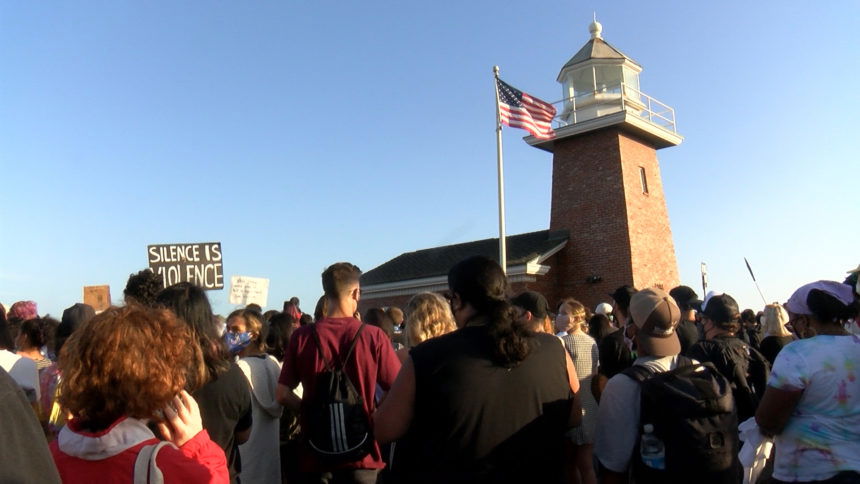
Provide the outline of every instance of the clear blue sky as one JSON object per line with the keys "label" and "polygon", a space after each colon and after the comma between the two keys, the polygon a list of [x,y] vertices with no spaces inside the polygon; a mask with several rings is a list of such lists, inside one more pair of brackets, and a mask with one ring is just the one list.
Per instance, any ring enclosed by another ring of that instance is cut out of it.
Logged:
{"label": "clear blue sky", "polygon": [[[742,260],[748,256],[768,300],[785,300],[799,284],[822,278],[841,280],[858,262],[858,122],[860,118],[858,1],[835,1],[819,6],[806,2],[575,2],[558,0],[522,4],[491,2],[203,2],[132,1],[8,3],[0,12],[0,303],[32,298],[54,316],[81,298],[82,285],[109,284],[118,303],[128,275],[147,266],[147,244],[222,241],[225,274],[271,278],[270,307],[295,294],[309,311],[321,291],[318,274],[333,261],[349,260],[367,270],[405,251],[497,236],[492,65],[514,86],[552,102],[562,97],[555,79],[561,66],[588,40],[587,27],[595,10],[606,40],[642,64],[641,90],[675,108],[683,145],[658,152],[682,281],[698,289],[700,260],[709,264],[711,287],[735,295],[743,306],[762,307]],[[525,145],[522,130],[504,130],[508,234],[546,229],[549,219],[551,155]],[[209,292],[217,312],[230,311],[226,290]]]}

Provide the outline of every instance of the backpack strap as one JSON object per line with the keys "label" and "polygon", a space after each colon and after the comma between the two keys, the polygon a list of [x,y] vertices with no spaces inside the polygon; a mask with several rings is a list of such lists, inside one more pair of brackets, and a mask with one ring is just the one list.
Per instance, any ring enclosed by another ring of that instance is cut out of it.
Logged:
{"label": "backpack strap", "polygon": [[316,324],[311,324],[311,333],[317,347],[317,350],[322,360],[327,371],[333,371],[333,366],[329,360],[325,356],[323,350],[322,345],[316,330]]}
{"label": "backpack strap", "polygon": [[640,384],[648,379],[656,373],[649,368],[641,365],[634,365],[620,372]]}
{"label": "backpack strap", "polygon": [[[634,365],[622,371],[622,373],[640,384],[651,377],[660,372],[658,372],[646,366],[640,365]],[[693,366],[693,360],[690,358],[682,355],[678,355],[675,369],[688,366]]]}
{"label": "backpack strap", "polygon": [[[322,345],[316,330],[316,324],[312,324],[311,332],[321,358],[327,370],[332,372],[334,369],[334,365],[332,365],[331,361],[326,358],[323,352]],[[365,326],[366,323],[362,322],[351,342],[348,350],[345,356],[341,360],[340,365],[340,369],[343,370],[356,345],[359,336]]]}
{"label": "backpack strap", "polygon": [[172,444],[167,441],[162,441],[157,444],[153,444],[142,447],[137,456],[135,461],[133,479],[134,484],[163,484],[164,480],[163,475],[156,462],[156,458],[159,451],[164,447]]}
{"label": "backpack strap", "polygon": [[365,322],[362,322],[353,339],[351,343],[347,353],[342,360],[341,365],[341,369],[342,371],[345,367],[355,347],[360,334],[365,326]]}

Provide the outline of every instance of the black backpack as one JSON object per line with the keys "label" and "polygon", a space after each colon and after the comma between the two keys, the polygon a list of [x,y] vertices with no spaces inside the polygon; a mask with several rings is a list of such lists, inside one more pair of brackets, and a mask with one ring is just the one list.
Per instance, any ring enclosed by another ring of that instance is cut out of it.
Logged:
{"label": "black backpack", "polygon": [[[738,457],[739,446],[737,413],[729,383],[711,363],[693,364],[689,358],[679,357],[678,366],[673,370],[657,373],[647,367],[635,365],[622,372],[639,383],[641,389],[639,434],[631,461],[634,480],[637,484],[648,483],[737,483],[742,475]],[[655,469],[645,464],[640,454],[640,445],[646,424],[653,426],[653,435],[662,441],[665,457],[665,469]]]}
{"label": "black backpack", "polygon": [[342,359],[338,367],[333,366],[324,356],[315,324],[311,331],[318,350],[325,366],[325,371],[317,376],[314,394],[308,408],[307,429],[303,429],[308,447],[326,463],[334,464],[359,460],[369,453],[374,441],[368,416],[364,408],[364,401],[344,370],[364,326],[363,322],[355,335],[346,354]]}

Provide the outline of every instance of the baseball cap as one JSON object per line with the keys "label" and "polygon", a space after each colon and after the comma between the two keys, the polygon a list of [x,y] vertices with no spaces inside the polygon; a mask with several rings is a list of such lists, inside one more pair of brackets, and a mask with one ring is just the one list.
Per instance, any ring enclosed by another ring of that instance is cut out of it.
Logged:
{"label": "baseball cap", "polygon": [[854,298],[851,286],[834,281],[821,280],[802,286],[796,290],[785,304],[785,308],[789,311],[796,314],[810,315],[812,312],[808,306],[807,301],[810,291],[817,289],[835,298],[845,305],[851,304]]}
{"label": "baseball cap", "polygon": [[549,307],[547,301],[543,295],[534,291],[526,291],[511,299],[510,301],[512,305],[520,307],[532,313],[533,316],[539,319],[547,316],[549,312]]}
{"label": "baseball cap", "polygon": [[603,302],[603,303],[598,304],[594,311],[596,315],[597,314],[608,315],[612,313],[612,306],[608,303]]}
{"label": "baseball cap", "polygon": [[658,357],[673,356],[681,352],[680,342],[676,334],[675,329],[680,319],[680,310],[672,297],[662,289],[656,288],[648,288],[639,291],[631,296],[629,311],[634,323],[638,329],[637,338],[638,346],[645,354]]}
{"label": "baseball cap", "polygon": [[700,312],[702,302],[698,297],[697,293],[693,289],[688,286],[682,286],[678,286],[670,290],[669,293],[679,307],[680,308],[693,309]]}
{"label": "baseball cap", "polygon": [[715,323],[726,323],[738,320],[740,316],[740,313],[738,305],[734,298],[727,294],[714,294],[709,297],[705,303],[702,311],[703,315],[707,317]]}

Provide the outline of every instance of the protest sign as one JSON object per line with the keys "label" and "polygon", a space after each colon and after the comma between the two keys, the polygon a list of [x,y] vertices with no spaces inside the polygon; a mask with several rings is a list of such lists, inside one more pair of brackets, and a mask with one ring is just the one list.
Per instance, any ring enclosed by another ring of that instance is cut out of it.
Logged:
{"label": "protest sign", "polygon": [[269,279],[263,278],[244,276],[231,276],[231,281],[229,303],[243,305],[254,303],[264,307],[266,306],[269,286]]}
{"label": "protest sign", "polygon": [[224,288],[221,246],[219,242],[210,242],[208,243],[164,244],[147,246],[149,266],[153,271],[162,276],[164,288],[180,282],[189,282],[207,290]]}
{"label": "protest sign", "polygon": [[89,305],[97,312],[105,311],[111,304],[110,289],[109,285],[101,285],[97,286],[83,286],[83,303]]}

